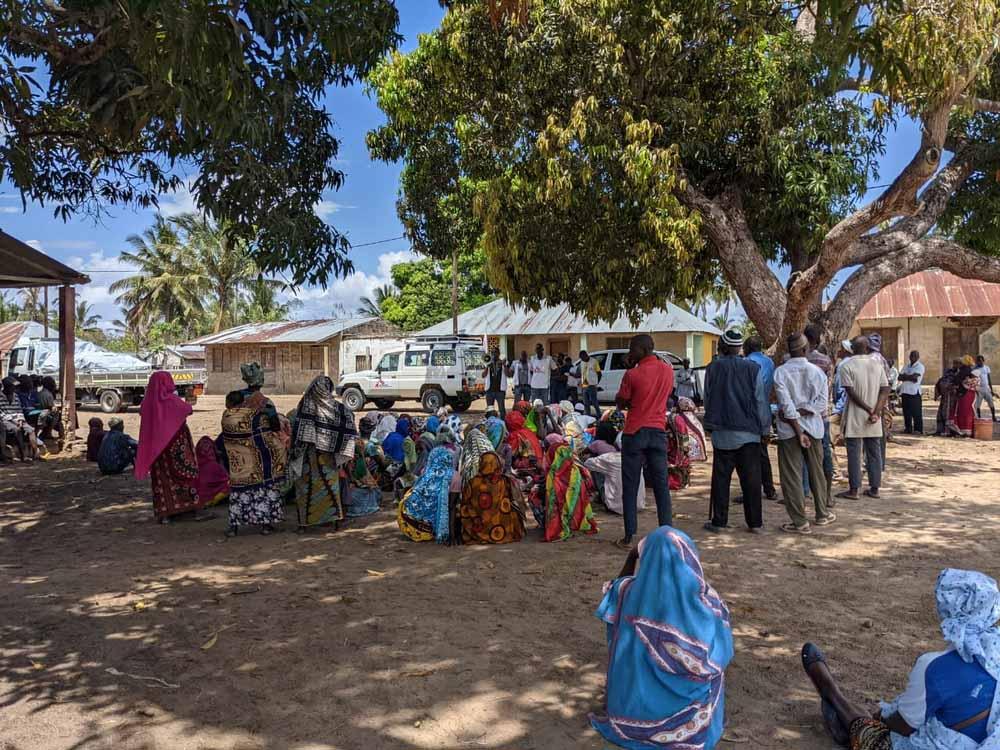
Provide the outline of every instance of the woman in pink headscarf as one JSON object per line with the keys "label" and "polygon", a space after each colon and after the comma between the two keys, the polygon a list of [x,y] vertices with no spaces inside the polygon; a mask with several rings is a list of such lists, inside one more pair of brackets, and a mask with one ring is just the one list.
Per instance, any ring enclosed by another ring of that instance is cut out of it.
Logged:
{"label": "woman in pink headscarf", "polygon": [[203,507],[211,498],[200,499],[198,489],[199,472],[191,434],[186,424],[186,417],[192,413],[192,407],[176,395],[174,382],[169,372],[157,371],[150,378],[140,409],[141,417],[138,448],[135,463],[135,475],[139,480],[151,476],[155,518],[162,523],[168,523],[171,518],[180,514],[194,513]]}

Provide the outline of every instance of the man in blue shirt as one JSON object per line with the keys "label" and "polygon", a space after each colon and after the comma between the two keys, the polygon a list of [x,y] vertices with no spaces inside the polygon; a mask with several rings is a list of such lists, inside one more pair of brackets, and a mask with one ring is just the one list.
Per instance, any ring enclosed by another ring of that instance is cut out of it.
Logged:
{"label": "man in blue shirt", "polygon": [[[762,352],[763,342],[759,336],[750,336],[744,344],[744,354],[747,359],[757,364],[760,369],[760,376],[769,401],[772,390],[775,370],[775,365],[772,359]],[[770,500],[776,500],[776,492],[773,480],[773,473],[768,451],[768,442],[765,438],[760,441],[760,472],[763,495]]]}

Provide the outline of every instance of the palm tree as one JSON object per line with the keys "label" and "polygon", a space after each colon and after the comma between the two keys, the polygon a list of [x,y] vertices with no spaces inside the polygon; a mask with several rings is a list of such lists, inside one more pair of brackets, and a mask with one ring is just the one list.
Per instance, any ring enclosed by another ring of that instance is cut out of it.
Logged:
{"label": "palm tree", "polygon": [[374,289],[372,298],[365,296],[360,298],[360,306],[356,309],[359,315],[375,317],[381,317],[382,313],[382,304],[388,298],[395,296],[396,292],[395,288],[389,283]]}
{"label": "palm tree", "polygon": [[302,307],[303,303],[297,299],[290,299],[283,303],[278,300],[277,293],[289,290],[286,284],[259,276],[248,286],[240,322],[250,323],[261,322],[274,322],[287,319],[292,311]]}
{"label": "palm tree", "polygon": [[140,235],[131,235],[126,240],[133,250],[121,253],[120,260],[136,267],[138,271],[134,275],[115,281],[110,287],[110,292],[117,295],[116,301],[127,309],[126,318],[139,327],[146,327],[158,320],[179,320],[187,328],[191,328],[204,309],[205,278],[199,270],[200,262],[191,247],[183,243],[175,227],[158,215],[153,225]]}
{"label": "palm tree", "polygon": [[98,330],[98,324],[102,320],[102,316],[94,313],[92,305],[84,300],[77,300],[75,312],[76,332],[77,336],[93,333]]}
{"label": "palm tree", "polygon": [[725,331],[729,329],[730,325],[730,321],[728,315],[724,313],[715,315],[711,322],[714,326],[720,330]]}
{"label": "palm tree", "polygon": [[17,303],[16,299],[8,298],[6,290],[0,293],[0,323],[5,323],[17,320],[20,313],[20,308]]}

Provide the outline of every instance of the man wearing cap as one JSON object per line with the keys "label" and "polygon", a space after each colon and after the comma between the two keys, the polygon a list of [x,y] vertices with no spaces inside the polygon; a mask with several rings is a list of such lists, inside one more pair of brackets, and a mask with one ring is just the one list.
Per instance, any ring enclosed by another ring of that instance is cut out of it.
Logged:
{"label": "man wearing cap", "polygon": [[869,339],[864,336],[859,336],[852,341],[853,356],[840,367],[840,378],[847,397],[846,407],[842,418],[843,432],[847,446],[848,460],[849,490],[838,495],[838,497],[857,500],[862,482],[861,467],[861,455],[863,450],[868,473],[869,489],[864,493],[867,497],[878,498],[883,468],[882,447],[883,429],[882,416],[889,394],[888,380],[881,361],[870,355]]}
{"label": "man wearing cap", "polygon": [[632,367],[624,375],[616,400],[618,408],[627,412],[622,438],[622,461],[623,509],[625,536],[616,543],[620,548],[630,548],[637,529],[637,502],[640,478],[645,469],[646,484],[652,486],[656,502],[659,526],[672,525],[672,510],[668,479],[666,422],[667,406],[674,384],[673,368],[655,355],[653,338],[646,333],[631,338],[628,358]]}
{"label": "man wearing cap", "polygon": [[826,374],[816,365],[807,360],[809,341],[804,334],[794,334],[787,339],[789,359],[774,372],[774,392],[779,407],[777,424],[779,472],[785,505],[791,521],[781,527],[783,531],[804,534],[811,533],[811,527],[805,512],[805,501],[802,472],[804,463],[809,477],[816,515],[815,522],[818,526],[828,525],[837,519],[828,510],[828,490],[823,468],[824,419],[828,402],[828,380]]}
{"label": "man wearing cap", "polygon": [[768,392],[759,365],[740,356],[744,340],[739,330],[725,331],[720,343],[719,356],[707,367],[705,387],[705,426],[712,432],[713,458],[711,489],[712,518],[704,528],[717,534],[727,528],[730,499],[730,484],[733,471],[737,472],[743,493],[743,508],[748,529],[755,534],[763,530],[761,499],[760,447],[761,437],[769,432],[771,420]]}

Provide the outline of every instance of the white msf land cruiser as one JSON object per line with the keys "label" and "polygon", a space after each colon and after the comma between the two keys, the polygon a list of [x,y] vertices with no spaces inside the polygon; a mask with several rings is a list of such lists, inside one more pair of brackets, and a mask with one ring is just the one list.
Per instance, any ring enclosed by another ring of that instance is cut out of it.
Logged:
{"label": "white msf land cruiser", "polygon": [[431,413],[448,403],[457,413],[467,410],[474,400],[483,396],[484,353],[480,339],[474,337],[426,336],[407,341],[405,350],[385,353],[375,368],[345,375],[336,390],[346,406],[355,412],[371,401],[380,409],[390,409],[396,400],[419,400],[424,410]]}

